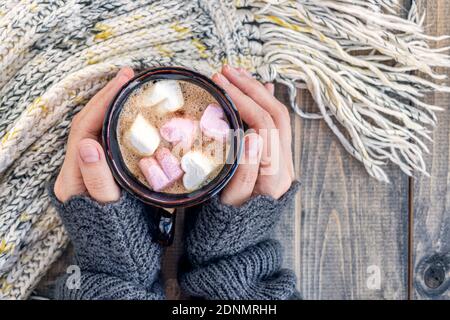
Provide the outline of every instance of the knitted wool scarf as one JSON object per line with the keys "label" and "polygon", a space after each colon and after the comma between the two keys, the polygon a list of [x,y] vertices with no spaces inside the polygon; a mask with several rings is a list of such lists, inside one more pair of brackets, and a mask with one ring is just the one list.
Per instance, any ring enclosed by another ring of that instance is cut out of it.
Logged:
{"label": "knitted wool scarf", "polygon": [[[290,90],[292,108],[301,116],[312,119],[323,119],[348,151],[364,165],[370,175],[382,181],[389,181],[383,167],[389,162],[395,163],[408,175],[426,170],[422,154],[428,150],[423,140],[430,140],[429,131],[436,123],[435,111],[441,108],[421,102],[424,92],[433,90],[450,91],[447,87],[436,83],[445,77],[435,73],[431,67],[448,67],[450,62],[443,49],[432,49],[427,42],[444,39],[424,35],[421,18],[414,3],[407,19],[398,17],[396,0],[96,0],[1,0],[0,8],[0,298],[11,299],[26,298],[53,261],[58,257],[68,240],[59,218],[51,207],[45,189],[46,182],[56,174],[64,158],[66,139],[72,117],[122,66],[130,66],[137,70],[159,65],[182,65],[210,75],[224,63],[247,68],[265,82],[274,81],[287,85]],[[296,89],[307,85],[319,110],[313,114],[304,113],[295,101]]]}

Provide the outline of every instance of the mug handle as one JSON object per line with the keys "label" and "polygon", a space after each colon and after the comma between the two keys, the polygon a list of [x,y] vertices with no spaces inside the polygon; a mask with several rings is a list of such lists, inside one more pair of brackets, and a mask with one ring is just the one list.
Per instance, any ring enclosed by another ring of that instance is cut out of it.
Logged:
{"label": "mug handle", "polygon": [[176,209],[173,209],[172,212],[169,212],[170,209],[154,208],[156,216],[156,225],[157,229],[155,239],[154,241],[164,246],[170,246],[173,242],[175,233],[176,217]]}

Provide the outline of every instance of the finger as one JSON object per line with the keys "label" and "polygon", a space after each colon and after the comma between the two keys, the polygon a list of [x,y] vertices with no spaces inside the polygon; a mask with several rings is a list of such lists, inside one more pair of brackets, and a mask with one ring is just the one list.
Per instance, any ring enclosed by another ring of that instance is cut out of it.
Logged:
{"label": "finger", "polygon": [[247,69],[246,69],[242,67],[239,67],[238,70],[240,73],[248,78],[253,78],[252,72],[251,74]]}
{"label": "finger", "polygon": [[86,188],[90,196],[97,201],[103,203],[118,201],[120,197],[120,190],[115,181],[107,164],[103,150],[99,143],[92,139],[82,139],[78,145],[78,161],[82,177]]}
{"label": "finger", "polygon": [[263,143],[262,138],[255,133],[250,133],[245,138],[245,149],[244,154],[235,174],[222,193],[221,198],[222,203],[227,205],[240,206],[251,198],[258,176],[261,153]]}
{"label": "finger", "polygon": [[247,95],[266,111],[270,114],[277,128],[283,131],[281,133],[282,138],[289,139],[291,138],[287,131],[290,130],[290,117],[287,108],[270,93],[264,86],[264,85],[252,77],[250,79],[247,73],[231,67],[232,66],[225,65],[222,70],[222,74],[237,88]]}
{"label": "finger", "polygon": [[[266,195],[278,200],[289,188],[294,178],[294,175],[289,168],[292,164],[292,159],[286,159],[280,147],[281,142],[279,138],[277,138],[275,133],[272,137],[274,138],[272,142],[274,144],[271,148],[273,150],[270,166],[266,166],[262,163],[260,164],[259,173],[256,185],[254,189],[253,195]],[[278,155],[274,153],[278,151]]]}
{"label": "finger", "polygon": [[278,154],[277,150],[272,150],[271,148],[273,144],[273,135],[278,130],[275,125],[272,118],[267,111],[263,109],[252,99],[245,94],[231,83],[221,74],[217,72],[212,79],[226,91],[233,101],[243,120],[245,122],[252,128],[256,130],[258,134],[262,137],[264,144],[261,162],[262,165],[270,167],[272,154]]}
{"label": "finger", "polygon": [[274,96],[275,92],[275,87],[273,83],[267,83],[265,84],[264,85],[264,86],[269,93],[273,96]]}
{"label": "finger", "polygon": [[[240,72],[239,73],[248,78],[251,79],[253,78],[253,76],[249,71],[242,67],[240,67],[236,69]],[[273,83],[265,83],[264,86],[269,93],[273,96],[275,92],[275,87]]]}
{"label": "finger", "polygon": [[[96,136],[100,133],[105,115],[110,103],[123,86],[134,76],[134,71],[130,68],[127,67],[120,70],[118,74],[101,90],[95,95],[77,116],[78,131],[80,131],[84,134],[88,133],[91,137]],[[87,137],[85,134],[82,138]]]}
{"label": "finger", "polygon": [[228,94],[236,106],[243,121],[247,123],[251,127],[255,129],[267,129],[276,128],[270,115],[263,109],[252,99],[239,89],[231,83],[221,74],[217,73],[212,77],[213,81],[222,87]]}
{"label": "finger", "polygon": [[75,168],[65,168],[66,164],[64,164],[55,182],[54,187],[54,193],[56,197],[59,201],[64,203],[68,200],[73,196],[82,194],[86,192],[86,188],[82,180],[79,170],[78,166]]}
{"label": "finger", "polygon": [[[247,70],[244,68],[240,67],[238,68],[237,68],[239,72],[240,73],[244,76],[250,79],[254,78],[253,77],[253,75]],[[273,96],[275,92],[275,87],[273,83],[265,83],[264,86],[269,93]]]}

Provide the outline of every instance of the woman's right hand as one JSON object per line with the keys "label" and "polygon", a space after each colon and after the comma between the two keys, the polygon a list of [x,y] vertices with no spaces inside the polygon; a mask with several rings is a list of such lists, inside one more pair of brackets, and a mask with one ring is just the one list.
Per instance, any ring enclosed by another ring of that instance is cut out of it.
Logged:
{"label": "woman's right hand", "polygon": [[225,205],[239,206],[249,200],[254,195],[265,195],[277,199],[288,191],[295,177],[291,146],[292,137],[289,112],[285,105],[284,105],[274,97],[272,84],[264,85],[255,79],[243,68],[238,69],[225,65],[221,72],[213,75],[213,81],[224,89],[234,102],[243,120],[254,132],[246,134],[245,139],[244,155],[234,176],[222,193],[221,200]]}
{"label": "woman's right hand", "polygon": [[95,200],[101,203],[116,202],[120,196],[120,191],[107,164],[103,149],[99,142],[103,121],[108,107],[113,98],[126,82],[130,80],[134,75],[134,71],[130,68],[123,68],[103,89],[99,91],[79,113],[74,118],[71,127],[67,144],[67,149],[64,162],[54,185],[54,193],[59,201],[64,202],[75,196],[87,193]]}

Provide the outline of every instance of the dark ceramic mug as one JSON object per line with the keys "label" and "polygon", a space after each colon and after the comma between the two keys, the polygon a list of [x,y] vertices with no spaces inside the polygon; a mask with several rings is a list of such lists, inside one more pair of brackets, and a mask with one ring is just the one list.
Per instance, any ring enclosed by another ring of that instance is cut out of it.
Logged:
{"label": "dark ceramic mug", "polygon": [[[106,114],[103,126],[102,139],[107,161],[113,175],[120,186],[141,201],[150,206],[158,208],[157,213],[159,219],[157,240],[162,244],[170,245],[173,240],[175,223],[175,209],[171,214],[168,209],[184,208],[197,205],[209,199],[221,191],[230,180],[236,171],[243,148],[243,126],[240,116],[233,103],[225,91],[207,77],[194,71],[179,67],[160,67],[146,70],[129,81],[119,92],[112,101]],[[152,191],[132,174],[125,164],[120,151],[117,128],[122,109],[129,96],[136,90],[150,81],[165,80],[186,80],[187,81],[204,89],[215,98],[224,111],[231,128],[235,131],[230,141],[230,149],[228,153],[226,163],[216,178],[200,189],[190,193],[178,194],[170,194]]]}

